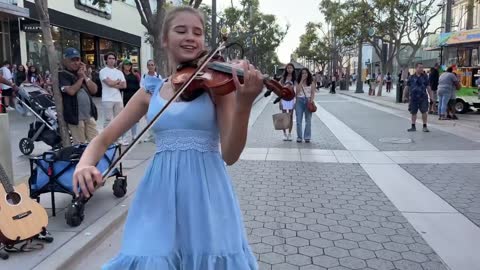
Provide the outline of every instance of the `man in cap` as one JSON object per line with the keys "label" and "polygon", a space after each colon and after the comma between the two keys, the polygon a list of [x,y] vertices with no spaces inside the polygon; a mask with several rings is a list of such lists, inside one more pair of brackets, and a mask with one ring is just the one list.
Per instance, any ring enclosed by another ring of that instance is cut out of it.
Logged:
{"label": "man in cap", "polygon": [[64,69],[59,72],[59,86],[62,93],[64,110],[63,117],[67,123],[73,139],[74,144],[85,143],[89,142],[98,134],[96,121],[98,116],[96,107],[91,97],[97,92],[97,85],[85,74],[86,70],[86,65],[81,60],[79,51],[74,48],[67,48],[64,53],[63,65]]}

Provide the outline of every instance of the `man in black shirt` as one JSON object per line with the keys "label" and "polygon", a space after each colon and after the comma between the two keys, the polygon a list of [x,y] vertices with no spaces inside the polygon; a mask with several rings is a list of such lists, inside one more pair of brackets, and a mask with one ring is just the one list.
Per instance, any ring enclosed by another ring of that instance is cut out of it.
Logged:
{"label": "man in black shirt", "polygon": [[73,139],[74,144],[85,143],[90,142],[98,133],[96,126],[97,114],[97,110],[95,105],[92,100],[91,96],[97,92],[97,85],[89,78],[85,75],[86,69],[85,64],[81,62],[79,51],[73,48],[67,48],[65,52],[63,62],[64,70],[59,72],[59,86],[62,93],[64,110],[63,114],[64,118],[67,123]]}

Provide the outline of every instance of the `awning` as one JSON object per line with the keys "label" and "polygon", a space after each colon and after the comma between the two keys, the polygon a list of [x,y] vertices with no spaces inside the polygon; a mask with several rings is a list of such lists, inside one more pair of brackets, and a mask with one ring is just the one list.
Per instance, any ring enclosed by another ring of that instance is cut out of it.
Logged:
{"label": "awning", "polygon": [[453,46],[474,43],[480,43],[480,29],[471,29],[473,30],[468,30],[455,32],[443,33],[431,35],[428,39],[424,50],[430,51],[433,50],[437,50],[442,47]]}
{"label": "awning", "polygon": [[8,3],[4,3],[0,2],[0,12],[1,12],[13,15],[20,17],[29,17],[29,10],[26,8],[20,7],[16,5]]}

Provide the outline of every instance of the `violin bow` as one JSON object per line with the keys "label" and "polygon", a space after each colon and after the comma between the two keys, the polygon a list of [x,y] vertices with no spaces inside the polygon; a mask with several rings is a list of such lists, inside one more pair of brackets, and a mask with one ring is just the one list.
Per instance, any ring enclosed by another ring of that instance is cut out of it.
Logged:
{"label": "violin bow", "polygon": [[[180,88],[167,102],[161,109],[152,119],[147,125],[134,139],[131,144],[129,144],[125,151],[122,151],[118,158],[102,173],[102,182],[105,183],[106,178],[108,178],[110,173],[114,170],[118,163],[122,161],[127,154],[137,145],[139,141],[143,136],[156,122],[160,117],[168,108],[174,101],[178,99],[181,95],[187,88],[195,78],[207,65],[214,56],[219,52],[226,48],[226,40],[225,37],[220,45],[206,57],[204,61],[199,65],[195,71],[190,77]],[[89,200],[81,194],[75,201],[74,204],[78,205],[80,200],[84,203]]]}

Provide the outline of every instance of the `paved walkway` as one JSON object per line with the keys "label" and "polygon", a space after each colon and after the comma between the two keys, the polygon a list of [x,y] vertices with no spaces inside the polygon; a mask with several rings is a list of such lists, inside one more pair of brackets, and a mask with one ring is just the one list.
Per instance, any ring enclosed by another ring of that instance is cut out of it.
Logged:
{"label": "paved walkway", "polygon": [[[318,110],[314,117],[314,140],[310,145],[283,141],[280,133],[273,131],[270,115],[278,110],[268,103],[269,99],[260,99],[252,112],[248,142],[240,161],[228,168],[239,199],[249,240],[261,269],[380,269],[433,269],[476,270],[480,264],[480,229],[477,224],[479,203],[475,196],[478,186],[475,176],[480,175],[479,163],[476,139],[457,136],[434,125],[430,135],[434,141],[421,151],[408,147],[387,147],[368,131],[372,126],[363,129],[355,124],[360,121],[379,122],[398,121],[398,126],[378,125],[375,129],[382,139],[393,128],[400,139],[406,134],[403,112],[341,95],[332,96],[322,91],[317,97]],[[141,144],[129,160],[129,194],[123,199],[114,199],[109,188],[104,189],[87,204],[86,222],[77,228],[66,227],[61,213],[59,218],[52,218],[49,228],[55,235],[55,242],[33,256],[21,254],[3,263],[10,269],[53,269],[62,263],[76,269],[83,269],[82,261],[91,261],[90,267],[98,268],[120,248],[121,227],[114,225],[121,221],[134,195],[135,188],[152,153],[151,144]],[[468,145],[472,148],[456,150],[459,145]],[[470,128],[460,127],[462,131],[468,132]],[[68,198],[64,198],[64,205],[68,204]]]}
{"label": "paved walkway", "polygon": [[[480,262],[474,256],[480,231],[478,227],[398,164],[421,167],[425,164],[480,163],[477,157],[480,151],[462,150],[435,150],[413,151],[403,148],[392,151],[381,151],[371,137],[367,139],[357,133],[350,122],[344,122],[335,116],[340,111],[357,112],[349,107],[351,100],[338,96],[332,97],[321,92],[317,99],[319,108],[314,117],[323,124],[314,128],[317,133],[341,143],[341,149],[335,144],[328,144],[323,140],[305,149],[306,144],[281,141],[281,137],[271,129],[271,115],[276,112],[276,107],[265,103],[265,108],[251,125],[247,146],[240,161],[229,169],[236,188],[250,242],[260,265],[260,269],[436,269],[471,269]],[[454,143],[460,139],[445,133],[446,141],[435,142],[440,149],[444,143]],[[118,247],[118,240],[110,237],[102,245],[109,243]],[[107,257],[102,257],[96,250],[92,256],[106,260],[111,254],[106,250]],[[378,131],[383,132],[391,127],[379,125]],[[463,168],[471,168],[464,164],[458,164]],[[475,141],[464,141],[475,146]],[[393,115],[383,112],[386,118]],[[120,229],[113,235],[120,236]],[[378,115],[372,115],[373,123]],[[258,147],[260,138],[264,143]],[[478,171],[472,164],[471,169]],[[475,158],[466,160],[466,156]]]}

